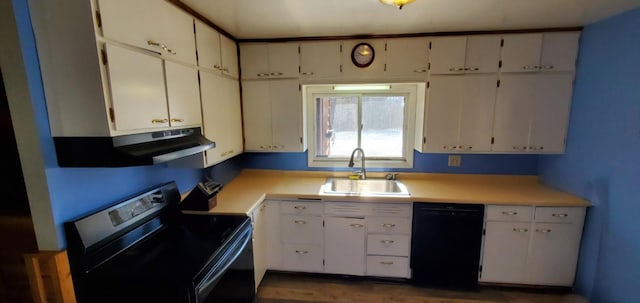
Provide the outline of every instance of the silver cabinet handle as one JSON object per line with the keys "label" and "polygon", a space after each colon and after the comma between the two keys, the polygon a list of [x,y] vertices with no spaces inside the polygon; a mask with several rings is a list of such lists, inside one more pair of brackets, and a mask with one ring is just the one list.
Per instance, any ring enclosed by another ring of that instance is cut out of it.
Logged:
{"label": "silver cabinet handle", "polygon": [[174,55],[176,54],[176,51],[173,50],[168,48],[165,44],[158,42],[154,40],[148,40],[147,43],[151,46],[155,46],[160,48]]}
{"label": "silver cabinet handle", "polygon": [[445,145],[444,144],[443,149],[448,150],[454,150],[458,148],[456,145]]}
{"label": "silver cabinet handle", "polygon": [[221,66],[217,65],[212,66],[215,68],[213,69],[217,69],[220,70],[221,68]]}
{"label": "silver cabinet handle", "polygon": [[521,69],[526,70],[537,70],[541,67],[537,65],[526,65],[521,67],[523,68]]}
{"label": "silver cabinet handle", "polygon": [[544,147],[542,146],[529,146],[529,149],[532,150],[544,150]]}
{"label": "silver cabinet handle", "polygon": [[305,207],[307,206],[297,205],[293,207],[294,209],[299,210],[304,210],[307,208]]}
{"label": "silver cabinet handle", "polygon": [[526,146],[513,146],[514,151],[515,150],[519,150],[521,151],[523,150],[527,150],[528,147]]}
{"label": "silver cabinet handle", "polygon": [[350,226],[356,228],[361,228],[365,226],[361,224],[357,224],[353,223],[355,224],[350,224]]}
{"label": "silver cabinet handle", "polygon": [[258,73],[257,76],[260,77],[268,77],[269,75],[269,73]]}
{"label": "silver cabinet handle", "polygon": [[538,67],[541,69],[549,70],[554,69],[554,66],[552,65],[543,65]]}
{"label": "silver cabinet handle", "polygon": [[270,73],[271,76],[281,76],[284,74],[280,72],[273,72],[275,73]]}
{"label": "silver cabinet handle", "polygon": [[427,72],[427,69],[416,69],[414,70],[413,71],[413,72],[418,73],[423,73]]}
{"label": "silver cabinet handle", "polygon": [[184,122],[184,119],[178,118],[173,118],[169,120],[172,122]]}
{"label": "silver cabinet handle", "polygon": [[314,75],[314,72],[302,72],[302,75],[309,76],[310,75]]}
{"label": "silver cabinet handle", "polygon": [[536,229],[536,232],[545,233],[550,233],[551,231],[551,229]]}
{"label": "silver cabinet handle", "polygon": [[380,242],[384,244],[391,244],[395,242],[394,240],[381,240]]}
{"label": "silver cabinet handle", "polygon": [[162,124],[167,123],[170,121],[167,119],[152,119],[151,123],[154,124]]}
{"label": "silver cabinet handle", "polygon": [[524,228],[513,228],[513,231],[518,232],[528,232],[528,229]]}
{"label": "silver cabinet handle", "polygon": [[391,261],[380,261],[379,263],[383,265],[392,265],[395,263]]}
{"label": "silver cabinet handle", "polygon": [[395,224],[382,224],[382,227],[387,228],[392,228],[396,226]]}
{"label": "silver cabinet handle", "polygon": [[471,150],[473,147],[469,145],[460,145],[456,147],[458,148],[456,149],[467,150]]}
{"label": "silver cabinet handle", "polygon": [[302,225],[307,224],[307,222],[303,220],[294,220],[294,223],[297,224]]}
{"label": "silver cabinet handle", "polygon": [[568,217],[568,214],[564,213],[556,213],[552,214],[553,217],[557,217],[561,218]]}
{"label": "silver cabinet handle", "polygon": [[502,214],[505,215],[509,215],[513,216],[518,214],[517,212],[511,211],[503,211]]}
{"label": "silver cabinet handle", "polygon": [[458,72],[463,71],[466,69],[463,67],[453,67],[448,69],[450,70],[448,71],[454,72]]}
{"label": "silver cabinet handle", "polygon": [[305,255],[303,254],[307,254],[310,253],[306,250],[296,250],[294,251],[298,254]]}
{"label": "silver cabinet handle", "polygon": [[479,71],[479,68],[477,67],[473,67],[471,68],[466,68],[463,70],[470,71]]}

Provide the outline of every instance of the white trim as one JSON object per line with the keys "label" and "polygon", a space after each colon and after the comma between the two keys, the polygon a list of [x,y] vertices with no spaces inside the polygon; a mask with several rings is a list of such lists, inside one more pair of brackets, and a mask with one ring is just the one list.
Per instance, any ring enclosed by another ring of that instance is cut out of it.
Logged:
{"label": "white trim", "polygon": [[[367,168],[413,168],[413,153],[415,130],[416,108],[418,100],[423,100],[425,96],[426,84],[423,82],[413,82],[411,83],[379,83],[361,84],[363,88],[374,87],[389,86],[389,90],[385,90],[384,93],[396,93],[408,96],[405,106],[404,141],[403,153],[405,158],[401,160],[384,159],[386,160],[377,160],[374,158],[367,158],[366,164]],[[316,152],[316,142],[315,138],[316,130],[316,107],[314,103],[313,95],[318,94],[329,95],[338,93],[333,88],[339,84],[309,84],[302,85],[303,101],[306,106],[306,113],[307,117],[306,122],[307,130],[306,135],[308,139],[308,167],[347,167],[347,160],[340,158],[319,158],[315,157]],[[339,95],[350,94],[379,94],[383,91],[373,89],[356,91],[354,89]],[[346,84],[353,88],[356,85]]]}

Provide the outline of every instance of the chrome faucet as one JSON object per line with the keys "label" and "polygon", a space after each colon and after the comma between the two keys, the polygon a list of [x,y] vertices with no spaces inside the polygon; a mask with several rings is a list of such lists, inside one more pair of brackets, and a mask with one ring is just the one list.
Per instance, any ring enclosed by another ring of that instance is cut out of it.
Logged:
{"label": "chrome faucet", "polygon": [[364,180],[366,179],[365,158],[365,154],[362,148],[358,147],[353,150],[349,160],[348,167],[353,168],[354,164],[354,157],[357,151],[359,151],[361,155],[361,167],[360,171],[355,172],[359,177],[360,179]]}

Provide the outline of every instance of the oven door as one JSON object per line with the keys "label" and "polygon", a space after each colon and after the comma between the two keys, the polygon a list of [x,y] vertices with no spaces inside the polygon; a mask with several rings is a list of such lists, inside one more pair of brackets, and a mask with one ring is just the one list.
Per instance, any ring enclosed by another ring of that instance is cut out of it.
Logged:
{"label": "oven door", "polygon": [[223,256],[199,282],[195,288],[196,303],[216,303],[220,302],[231,303],[252,303],[256,300],[254,276],[252,244],[252,228],[249,226],[241,232],[237,238],[228,245],[222,252]]}

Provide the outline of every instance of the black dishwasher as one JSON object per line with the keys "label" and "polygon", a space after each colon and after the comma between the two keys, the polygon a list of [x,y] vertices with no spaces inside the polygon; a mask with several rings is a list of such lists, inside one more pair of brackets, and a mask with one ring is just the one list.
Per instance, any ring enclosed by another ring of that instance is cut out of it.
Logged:
{"label": "black dishwasher", "polygon": [[480,204],[423,203],[413,203],[413,215],[410,265],[412,272],[411,282],[420,286],[429,286],[456,289],[473,289],[477,287],[481,249],[484,214],[484,205]]}

